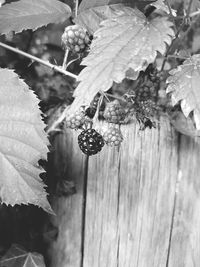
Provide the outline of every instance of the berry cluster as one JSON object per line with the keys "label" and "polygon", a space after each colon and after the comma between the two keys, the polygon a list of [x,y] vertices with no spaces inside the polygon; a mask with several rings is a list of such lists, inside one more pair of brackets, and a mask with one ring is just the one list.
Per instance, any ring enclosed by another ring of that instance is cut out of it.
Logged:
{"label": "berry cluster", "polygon": [[[135,84],[124,94],[122,99],[118,94],[117,99],[110,101],[112,96],[108,94],[106,99],[102,102],[103,97],[99,93],[96,95],[88,108],[79,110],[69,116],[65,122],[65,126],[72,129],[81,129],[82,131],[78,137],[78,143],[82,152],[90,156],[99,152],[105,144],[109,146],[119,146],[123,140],[123,136],[120,130],[119,124],[126,124],[135,119],[139,122],[141,131],[148,127],[150,128],[155,127],[155,116],[158,110],[157,100],[159,87],[161,82],[161,75],[153,65],[150,65],[145,72],[140,73],[139,77]],[[97,119],[104,120],[109,124],[103,129],[99,128],[99,132],[92,128],[93,121]],[[75,25],[72,31],[72,26],[65,31],[67,38],[68,45],[73,43],[68,41],[76,37],[76,30],[74,33]],[[76,38],[74,42],[78,42]]]}
{"label": "berry cluster", "polygon": [[141,73],[137,84],[134,88],[130,88],[129,92],[124,95],[124,99],[128,102],[130,106],[129,108],[128,121],[134,116],[140,124],[140,129],[144,129],[147,127],[151,128],[155,127],[155,123],[154,118],[157,113],[158,109],[158,96],[160,96],[159,91],[160,93],[160,88],[165,79],[162,72],[158,71],[153,64],[150,64],[146,70],[146,71]]}
{"label": "berry cluster", "polygon": [[[123,139],[123,137],[118,125],[114,126],[114,124],[119,124],[124,117],[125,116],[125,112],[121,105],[119,101],[117,100],[107,103],[103,115],[106,121],[109,122],[109,127],[103,131],[102,135],[95,130],[91,128],[92,119],[96,111],[98,104],[99,98],[98,94],[94,99],[89,108],[86,110],[82,108],[78,110],[65,119],[65,124],[64,122],[65,127],[73,129],[82,129],[82,131],[78,137],[78,142],[79,146],[83,153],[89,155],[93,155],[97,153],[101,150],[105,143],[109,146],[119,146]],[[89,129],[88,127],[89,124]],[[101,128],[100,131],[101,133]]]}
{"label": "berry cluster", "polygon": [[78,25],[72,25],[67,27],[66,27],[64,32],[62,36],[62,44],[63,44],[65,48],[67,48],[74,53],[80,53],[84,52],[87,48],[90,42],[89,34],[87,32],[84,28]]}

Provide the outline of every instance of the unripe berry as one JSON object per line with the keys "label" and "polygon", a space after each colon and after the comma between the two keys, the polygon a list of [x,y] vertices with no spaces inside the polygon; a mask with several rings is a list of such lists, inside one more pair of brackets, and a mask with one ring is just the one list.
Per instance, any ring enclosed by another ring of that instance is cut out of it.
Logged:
{"label": "unripe berry", "polygon": [[68,49],[74,53],[81,53],[85,51],[88,46],[90,42],[89,34],[87,32],[84,28],[78,25],[72,25],[67,27],[66,27],[64,32],[62,36],[62,43],[64,46],[64,47]]}

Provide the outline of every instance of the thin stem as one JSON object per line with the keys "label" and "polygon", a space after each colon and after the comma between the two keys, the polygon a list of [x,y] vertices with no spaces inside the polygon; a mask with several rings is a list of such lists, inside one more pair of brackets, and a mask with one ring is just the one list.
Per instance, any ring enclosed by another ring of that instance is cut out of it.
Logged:
{"label": "thin stem", "polygon": [[115,99],[125,102],[127,101],[123,98],[119,96],[114,95],[107,93],[104,94],[107,96],[108,98],[108,96]]}
{"label": "thin stem", "polygon": [[189,15],[191,7],[193,0],[190,0],[187,11],[182,23],[181,24],[175,35],[174,39],[172,40],[171,44],[168,48],[165,54],[163,62],[161,69],[161,71],[163,70],[167,60],[167,57],[173,46],[175,42],[179,36],[180,32],[181,32],[185,25],[186,20],[189,18]]}
{"label": "thin stem", "polygon": [[188,59],[188,57],[184,57],[180,56],[176,55],[178,56],[174,55],[168,55],[166,58],[166,59],[171,58],[183,59],[184,60]]}
{"label": "thin stem", "polygon": [[169,12],[174,24],[174,26],[177,32],[177,29],[174,16],[173,15],[172,9],[168,1],[169,0],[165,0],[166,5],[168,6]]}
{"label": "thin stem", "polygon": [[62,67],[54,65],[47,61],[45,61],[39,58],[25,52],[13,47],[8,45],[1,42],[0,43],[0,47],[2,47],[15,53],[19,54],[32,60],[33,61],[37,62],[46,66],[50,68],[67,76],[69,76],[75,79],[77,79],[78,76],[74,74],[63,69]]}
{"label": "thin stem", "polygon": [[75,17],[77,17],[78,13],[79,0],[75,0]]}
{"label": "thin stem", "polygon": [[80,54],[78,57],[68,62],[66,66],[66,69],[74,62],[80,59]]}
{"label": "thin stem", "polygon": [[190,14],[189,17],[191,17],[191,18],[195,16],[200,15],[200,10],[199,10],[197,11],[196,11]]}
{"label": "thin stem", "polygon": [[67,68],[67,61],[69,52],[68,48],[66,48],[64,57],[62,67],[62,69],[66,70]]}

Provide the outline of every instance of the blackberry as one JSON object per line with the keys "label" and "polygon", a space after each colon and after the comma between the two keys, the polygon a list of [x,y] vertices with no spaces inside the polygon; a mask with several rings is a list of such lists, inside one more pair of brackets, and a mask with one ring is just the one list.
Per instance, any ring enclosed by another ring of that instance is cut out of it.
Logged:
{"label": "blackberry", "polygon": [[118,100],[114,100],[114,101],[107,103],[106,107],[104,111],[103,116],[105,119],[107,121],[111,123],[115,123],[115,124],[119,123],[124,120],[126,114],[124,108],[123,108]]}
{"label": "blackberry", "polygon": [[110,127],[112,128],[109,128],[104,132],[103,137],[106,144],[110,146],[119,146],[122,141],[123,141],[123,137],[121,131],[118,129],[114,127]]}
{"label": "blackberry", "polygon": [[62,44],[63,44],[65,48],[67,48],[74,53],[81,53],[85,51],[88,46],[90,42],[89,34],[87,32],[84,28],[78,25],[72,25],[67,27],[66,27],[64,32],[62,36]]}
{"label": "blackberry", "polygon": [[96,130],[92,129],[86,129],[88,130],[83,130],[79,136],[78,137],[78,143],[80,148],[84,154],[88,155],[92,155],[96,154],[101,151],[101,150],[104,145],[104,141],[102,135],[99,134]]}
{"label": "blackberry", "polygon": [[81,127],[85,122],[86,118],[85,116],[85,112],[84,109],[80,109],[78,110],[74,113],[70,115],[70,116],[66,118],[64,123],[65,127],[73,129],[77,129]]}

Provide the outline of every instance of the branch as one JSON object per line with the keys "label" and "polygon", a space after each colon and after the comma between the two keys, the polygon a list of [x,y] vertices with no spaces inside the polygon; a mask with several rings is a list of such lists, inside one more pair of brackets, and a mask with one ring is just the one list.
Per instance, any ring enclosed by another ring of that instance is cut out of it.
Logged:
{"label": "branch", "polygon": [[54,65],[47,61],[45,61],[39,58],[25,52],[13,47],[1,42],[0,43],[0,47],[2,47],[15,53],[19,54],[32,60],[33,61],[37,62],[46,66],[50,68],[67,76],[69,76],[75,79],[77,79],[78,76],[74,74],[63,69],[62,67]]}
{"label": "branch", "polygon": [[[183,21],[180,26],[176,33],[174,38],[171,43],[171,44],[168,48],[165,54],[163,62],[161,69],[161,72],[164,68],[165,64],[167,60],[168,55],[175,42],[179,36],[180,32],[181,32],[185,25],[186,20],[188,19],[190,15],[190,11],[192,4],[193,0],[190,0],[186,14],[184,18],[183,17]],[[167,0],[166,3],[168,3],[169,11],[171,11],[171,8]],[[171,12],[170,13],[171,15]]]}
{"label": "branch", "polygon": [[200,15],[200,9],[190,14],[190,16],[191,18],[195,16]]}

